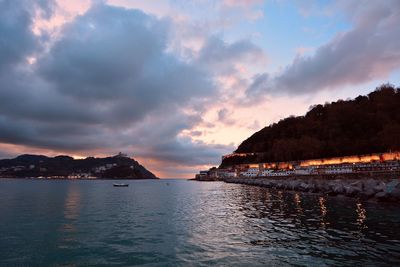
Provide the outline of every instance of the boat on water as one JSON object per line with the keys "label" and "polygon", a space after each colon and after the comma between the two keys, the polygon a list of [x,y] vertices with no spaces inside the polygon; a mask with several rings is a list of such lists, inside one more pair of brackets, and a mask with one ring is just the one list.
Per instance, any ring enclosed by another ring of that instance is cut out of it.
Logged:
{"label": "boat on water", "polygon": [[113,186],[116,187],[128,187],[129,185],[130,184],[120,183],[114,183]]}

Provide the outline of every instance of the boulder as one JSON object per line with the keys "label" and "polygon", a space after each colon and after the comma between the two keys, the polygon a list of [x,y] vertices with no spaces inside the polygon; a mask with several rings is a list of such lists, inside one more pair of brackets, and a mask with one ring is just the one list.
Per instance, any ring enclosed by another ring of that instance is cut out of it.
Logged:
{"label": "boulder", "polygon": [[268,180],[263,180],[262,182],[262,186],[265,187],[270,187],[271,186],[271,182]]}
{"label": "boulder", "polygon": [[375,193],[375,198],[380,201],[385,201],[389,199],[389,197],[387,193],[385,192],[380,192],[376,194]]}
{"label": "boulder", "polygon": [[320,190],[318,186],[318,184],[313,184],[312,189],[311,187],[310,192],[316,193],[320,192]]}
{"label": "boulder", "polygon": [[400,188],[395,188],[390,194],[389,192],[390,197],[394,199],[395,200],[400,200]]}
{"label": "boulder", "polygon": [[330,196],[336,196],[339,194],[334,191],[335,190],[330,190],[326,193]]}
{"label": "boulder", "polygon": [[355,188],[358,188],[360,192],[363,188],[363,183],[360,181],[356,181],[349,184],[351,185],[351,186]]}
{"label": "boulder", "polygon": [[310,183],[308,187],[308,192],[314,192],[315,190],[315,184],[314,183]]}
{"label": "boulder", "polygon": [[309,187],[307,183],[303,182],[299,185],[299,190],[303,191],[307,191],[307,190]]}
{"label": "boulder", "polygon": [[263,184],[262,180],[256,180],[255,183],[255,185],[259,186],[263,186]]}
{"label": "boulder", "polygon": [[363,182],[363,187],[365,190],[372,189],[376,186],[377,186],[378,182],[376,180],[369,178],[371,179],[368,179],[364,181]]}
{"label": "boulder", "polygon": [[400,199],[400,181],[398,180],[393,180],[387,184],[386,187],[385,192],[387,192],[390,197],[396,200]]}
{"label": "boulder", "polygon": [[377,193],[372,189],[371,188],[367,189],[361,192],[360,194],[361,198],[365,199],[369,199],[373,197],[375,197],[373,196]]}
{"label": "boulder", "polygon": [[344,193],[344,189],[342,184],[340,183],[337,184],[332,187],[332,191],[336,194],[342,194]]}
{"label": "boulder", "polygon": [[344,192],[346,196],[353,197],[357,195],[361,190],[359,190],[359,188],[348,185],[346,186],[344,186]]}
{"label": "boulder", "polygon": [[292,180],[294,181],[290,181],[288,184],[288,189],[290,190],[294,190],[296,189],[298,184],[297,180]]}
{"label": "boulder", "polygon": [[380,192],[385,190],[386,186],[385,182],[381,181],[376,183],[378,184],[373,188],[375,192]]}
{"label": "boulder", "polygon": [[320,185],[320,191],[325,192],[330,191],[330,185],[326,182],[322,182]]}
{"label": "boulder", "polygon": [[400,188],[400,181],[398,180],[393,180],[388,183],[386,185],[385,191],[389,193],[390,193],[397,188]]}

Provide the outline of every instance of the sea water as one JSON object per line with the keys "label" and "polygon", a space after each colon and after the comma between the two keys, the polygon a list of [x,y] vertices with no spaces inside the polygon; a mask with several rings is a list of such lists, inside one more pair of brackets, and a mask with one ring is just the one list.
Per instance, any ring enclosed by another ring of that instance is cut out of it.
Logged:
{"label": "sea water", "polygon": [[400,205],[368,202],[342,197],[328,197],[324,195],[278,191],[243,185],[228,184],[221,182],[200,182],[181,180],[144,180],[128,181],[130,187],[113,187],[113,180],[78,181],[63,180],[0,179],[0,266],[131,266],[135,265],[154,266],[207,266],[211,265],[226,266],[400,266]]}

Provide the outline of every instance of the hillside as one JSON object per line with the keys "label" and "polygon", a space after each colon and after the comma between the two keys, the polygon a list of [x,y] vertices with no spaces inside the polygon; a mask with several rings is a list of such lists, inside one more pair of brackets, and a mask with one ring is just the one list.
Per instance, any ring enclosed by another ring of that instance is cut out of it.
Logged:
{"label": "hillside", "polygon": [[315,105],[303,116],[286,118],[260,130],[241,143],[235,153],[257,153],[256,155],[244,157],[233,157],[223,160],[221,167],[242,163],[259,162],[273,162],[332,157],[361,154],[378,153],[393,150],[400,150],[400,89],[388,84],[384,84],[366,96],[359,96],[352,100],[345,101],[341,100],[323,105]]}
{"label": "hillside", "polygon": [[99,178],[112,178],[135,179],[156,179],[157,177],[133,159],[119,155],[111,157],[99,158],[90,157],[83,159],[77,159],[67,156],[63,156],[49,157],[41,155],[21,155],[13,159],[6,159],[0,160],[0,177],[57,177],[55,176],[64,177],[72,176],[85,178],[89,176]]}

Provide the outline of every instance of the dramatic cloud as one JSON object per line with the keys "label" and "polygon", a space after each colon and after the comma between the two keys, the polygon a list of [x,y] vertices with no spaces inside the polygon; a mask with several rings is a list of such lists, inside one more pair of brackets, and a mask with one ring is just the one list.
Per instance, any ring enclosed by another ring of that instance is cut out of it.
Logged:
{"label": "dramatic cloud", "polygon": [[[99,3],[92,6],[86,13],[65,25],[48,51],[38,52],[36,64],[4,70],[0,73],[1,88],[0,93],[0,142],[67,151],[87,153],[101,148],[103,152],[113,152],[129,148],[141,157],[192,165],[215,161],[220,155],[233,147],[210,145],[177,136],[182,129],[188,129],[201,120],[200,112],[192,109],[217,92],[210,74],[201,67],[184,62],[166,51],[170,22],[166,20],[161,20],[136,10],[114,7]],[[30,29],[32,23],[31,14],[14,2],[1,2],[2,6],[6,4],[10,7],[3,10],[2,25],[3,36],[8,36],[9,44],[3,42],[0,52],[10,58],[2,58],[1,67],[20,62],[26,63],[24,58],[37,49],[39,45]],[[16,13],[24,15],[22,22],[15,24],[12,20]],[[11,45],[22,43],[20,47]]]}
{"label": "dramatic cloud", "polygon": [[219,121],[225,124],[230,125],[234,124],[234,119],[233,121],[231,117],[232,113],[226,108],[223,108],[219,110],[217,114],[218,116],[218,121]]}
{"label": "dramatic cloud", "polygon": [[30,29],[30,26],[32,22],[32,15],[29,8],[33,8],[33,4],[26,1],[20,4],[15,4],[14,1],[2,0],[0,3],[0,65],[0,71],[10,67],[11,65],[15,64],[24,59],[37,48],[38,43]]}
{"label": "dramatic cloud", "polygon": [[[263,17],[263,11],[281,3],[265,3],[259,0],[179,1],[131,1],[117,0],[101,1],[24,0],[18,1],[0,0],[0,157],[24,153],[44,153],[49,154],[66,153],[79,156],[107,155],[121,151],[132,154],[152,170],[164,176],[185,175],[219,162],[220,156],[235,149],[232,142],[238,143],[260,127],[289,114],[295,114],[312,104],[301,95],[320,90],[367,82],[387,75],[400,67],[400,38],[398,28],[400,18],[398,1],[361,2],[352,0],[335,1],[332,5],[320,4],[307,10],[307,5],[301,5],[301,12],[311,17],[322,8],[324,14],[339,13],[345,16],[351,28],[338,34],[324,45],[309,43],[292,44],[292,51],[297,47],[316,47],[314,55],[300,53],[288,67],[278,71],[266,63],[280,61],[279,55],[269,54],[263,42],[274,38],[265,26],[270,24]],[[298,94],[297,99],[277,96],[277,92]]]}
{"label": "dramatic cloud", "polygon": [[230,44],[225,42],[220,38],[216,36],[211,36],[207,40],[202,48],[199,52],[198,63],[208,67],[208,68],[212,67],[214,72],[224,75],[230,74],[237,71],[238,64],[243,63],[261,64],[266,62],[266,57],[263,51],[257,46],[251,42],[246,40],[240,40]]}
{"label": "dramatic cloud", "polygon": [[400,68],[400,33],[399,29],[400,21],[400,1],[371,1],[367,2],[351,1],[339,2],[340,7],[345,9],[353,25],[351,30],[338,34],[333,40],[317,49],[314,55],[309,57],[297,57],[291,64],[275,77],[269,78],[267,74],[262,74],[255,77],[253,83],[247,91],[248,96],[255,98],[260,95],[267,93],[286,92],[298,94],[327,89],[337,88],[341,86],[361,84],[376,79],[385,78],[393,71]]}

